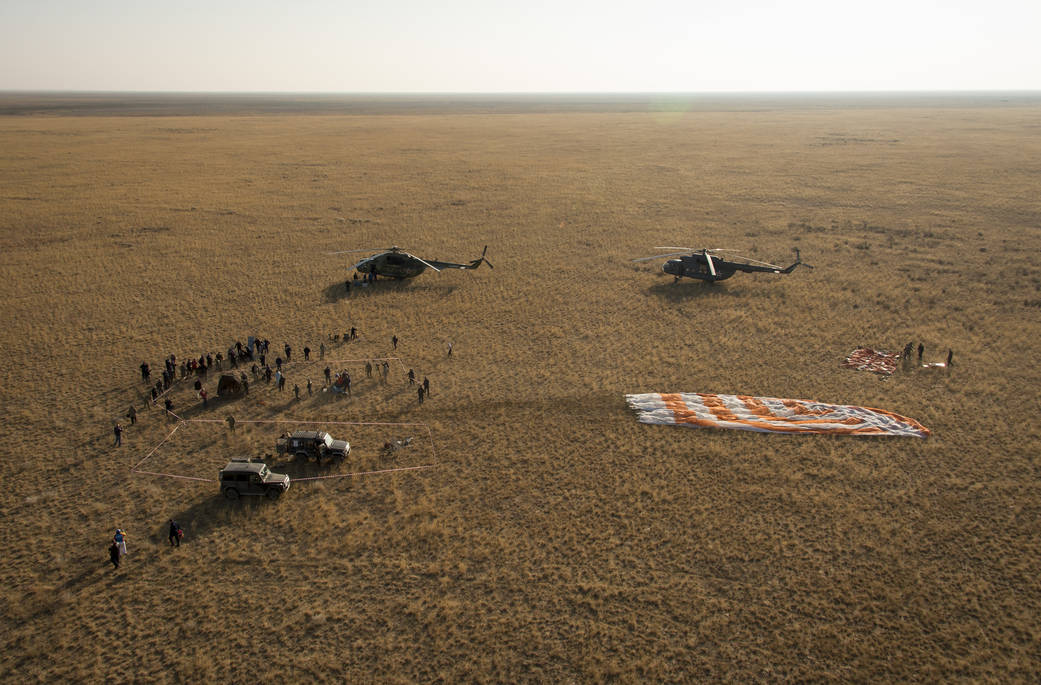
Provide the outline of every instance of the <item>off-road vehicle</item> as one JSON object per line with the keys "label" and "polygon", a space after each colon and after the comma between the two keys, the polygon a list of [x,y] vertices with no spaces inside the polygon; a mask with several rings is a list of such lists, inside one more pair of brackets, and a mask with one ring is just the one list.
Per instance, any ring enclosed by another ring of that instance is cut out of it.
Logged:
{"label": "off-road vehicle", "polygon": [[220,472],[219,476],[221,493],[229,500],[235,500],[242,496],[264,496],[276,501],[290,486],[290,479],[288,475],[271,472],[265,463],[248,459],[232,459]]}
{"label": "off-road vehicle", "polygon": [[333,458],[341,461],[347,457],[352,446],[346,441],[333,439],[328,433],[321,431],[298,431],[291,434],[284,434],[276,441],[276,449],[278,454],[288,454],[303,459],[314,458],[320,463],[323,458]]}

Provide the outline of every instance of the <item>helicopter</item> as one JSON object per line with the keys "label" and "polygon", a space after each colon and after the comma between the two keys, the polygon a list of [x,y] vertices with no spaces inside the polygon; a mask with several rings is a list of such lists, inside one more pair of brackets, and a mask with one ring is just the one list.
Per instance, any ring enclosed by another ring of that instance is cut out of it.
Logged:
{"label": "helicopter", "polygon": [[662,266],[662,271],[675,277],[674,282],[678,282],[681,277],[689,277],[711,283],[727,279],[739,271],[751,273],[758,272],[781,274],[788,274],[800,265],[812,269],[811,265],[803,263],[798,248],[795,249],[796,261],[788,267],[784,267],[737,255],[730,258],[723,257],[720,253],[736,251],[725,249],[696,249],[681,247],[657,247],[653,249],[680,250],[675,252],[631,260],[635,262],[639,262],[670,257],[679,257],[666,261]]}
{"label": "helicopter", "polygon": [[[487,246],[485,246],[481,256],[466,263],[458,263],[423,259],[403,250],[396,245],[386,250],[363,259],[355,264],[351,268],[361,273],[388,277],[400,280],[412,278],[422,274],[428,267],[436,272],[449,268],[467,270],[477,269],[483,262],[491,268],[495,268],[486,258]],[[361,252],[370,252],[374,250],[347,250],[329,254],[343,254]]]}

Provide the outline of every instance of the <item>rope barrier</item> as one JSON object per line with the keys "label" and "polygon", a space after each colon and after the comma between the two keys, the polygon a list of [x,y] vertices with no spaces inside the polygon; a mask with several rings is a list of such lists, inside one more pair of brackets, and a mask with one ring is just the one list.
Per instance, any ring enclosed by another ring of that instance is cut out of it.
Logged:
{"label": "rope barrier", "polygon": [[132,473],[143,463],[149,458],[180,428],[183,422],[178,422],[167,436],[156,445],[149,453],[130,469]]}
{"label": "rope barrier", "polygon": [[217,482],[217,479],[212,479],[165,473],[140,470],[132,470],[131,473],[165,477],[169,478],[194,481],[207,482]]}
{"label": "rope barrier", "polygon": [[422,470],[434,468],[441,464],[432,464],[409,467],[403,467],[363,472],[356,472],[344,474],[333,474],[329,475],[299,478],[295,478],[291,479],[292,482],[303,481],[310,481],[328,479],[334,479],[368,475],[372,475],[396,472],[405,471]]}

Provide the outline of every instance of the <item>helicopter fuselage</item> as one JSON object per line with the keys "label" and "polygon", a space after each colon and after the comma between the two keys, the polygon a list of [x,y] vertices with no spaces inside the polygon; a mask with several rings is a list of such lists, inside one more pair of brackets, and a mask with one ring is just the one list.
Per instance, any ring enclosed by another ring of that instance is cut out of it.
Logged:
{"label": "helicopter fuselage", "polygon": [[374,273],[381,276],[399,279],[406,279],[421,275],[428,267],[420,261],[405,254],[397,252],[386,252],[363,260],[354,266],[359,273]]}

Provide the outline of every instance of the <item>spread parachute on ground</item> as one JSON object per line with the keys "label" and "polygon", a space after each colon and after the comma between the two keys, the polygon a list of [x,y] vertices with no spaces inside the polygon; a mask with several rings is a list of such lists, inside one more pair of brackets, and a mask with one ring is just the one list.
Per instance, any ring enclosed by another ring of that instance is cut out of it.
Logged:
{"label": "spread parachute on ground", "polygon": [[901,436],[926,437],[930,434],[929,430],[915,420],[886,410],[856,406],[827,404],[809,400],[788,399],[704,393],[648,393],[626,395],[627,402],[636,412],[640,423],[722,428],[763,432],[795,434],[836,434],[870,436]]}

